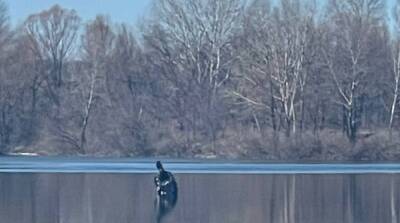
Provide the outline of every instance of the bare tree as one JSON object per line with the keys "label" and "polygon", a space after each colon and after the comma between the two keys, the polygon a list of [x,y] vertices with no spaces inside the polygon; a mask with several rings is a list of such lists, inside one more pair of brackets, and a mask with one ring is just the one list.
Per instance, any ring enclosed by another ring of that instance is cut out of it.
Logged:
{"label": "bare tree", "polygon": [[232,53],[232,38],[239,21],[242,5],[241,1],[237,0],[217,1],[209,0],[193,1],[195,0],[185,1],[162,0],[155,3],[155,20],[145,34],[147,44],[158,54],[160,66],[165,79],[171,86],[171,94],[175,95],[172,107],[179,115],[178,121],[182,129],[186,129],[188,141],[193,141],[201,131],[205,131],[211,142],[215,141],[219,122],[217,116],[222,113],[217,110],[221,108],[220,90],[231,77],[231,68],[235,57]]}
{"label": "bare tree", "polygon": [[398,0],[397,0],[395,5],[393,9],[393,16],[395,20],[395,25],[394,30],[395,28],[394,39],[392,44],[393,70],[393,77],[394,83],[393,81],[394,86],[393,93],[393,99],[391,104],[390,111],[389,129],[392,130],[393,126],[393,123],[399,98],[399,92],[400,70],[400,31],[400,1]]}
{"label": "bare tree", "polygon": [[56,91],[52,88],[60,88],[63,82],[63,66],[66,60],[71,53],[76,39],[80,22],[80,19],[74,10],[64,9],[57,5],[55,5],[48,10],[29,16],[24,23],[25,31],[31,42],[31,49],[37,57],[40,62],[47,66],[41,71],[47,75],[45,75],[47,84],[47,89],[53,100],[57,102]]}
{"label": "bare tree", "polygon": [[[100,102],[107,102],[106,79],[106,75],[108,68],[107,64],[111,57],[114,38],[114,34],[111,26],[111,22],[104,16],[99,15],[94,21],[90,22],[86,25],[81,39],[82,45],[82,59],[73,61],[69,64],[70,70],[70,76],[66,84],[66,88],[70,96],[63,98],[63,104],[68,105],[63,107],[60,111],[55,124],[56,128],[55,134],[59,140],[66,144],[71,146],[78,152],[83,154],[87,152],[87,134],[90,121],[93,117],[95,106],[100,106]],[[101,105],[104,109],[108,105]]]}
{"label": "bare tree", "polygon": [[390,109],[390,114],[389,127],[390,131],[393,127],[393,123],[396,112],[398,102],[399,92],[400,69],[400,53],[398,45],[394,50],[398,53],[394,52],[393,65],[394,83],[393,81],[394,87],[393,94],[393,98]]}
{"label": "bare tree", "polygon": [[[327,5],[315,0],[155,0],[151,13],[142,25],[139,37],[126,25],[116,26],[105,16],[98,16],[80,29],[80,20],[76,12],[56,5],[47,10],[29,16],[22,25],[15,29],[9,27],[7,6],[0,0],[0,149],[4,150],[19,145],[26,145],[30,148],[54,148],[59,152],[91,153],[96,152],[117,152],[131,155],[173,152],[177,155],[217,154],[230,153],[233,146],[239,154],[263,154],[267,157],[296,157],[292,151],[307,157],[363,158],[371,153],[381,156],[392,154],[370,149],[344,152],[332,145],[320,145],[325,135],[335,134],[342,128],[344,134],[334,136],[347,138],[354,143],[366,143],[355,139],[365,130],[382,127],[391,131],[395,128],[398,116],[400,75],[399,0],[393,11],[394,24],[385,19],[384,0],[329,0]],[[286,202],[287,221],[294,221],[293,203]],[[304,150],[293,144],[307,141],[308,137],[313,137],[308,147]],[[295,184],[288,183],[287,198],[295,195]],[[295,136],[279,143],[282,135]],[[320,12],[326,17],[318,18]],[[342,146],[347,148],[349,144],[345,142]],[[317,134],[308,134],[311,129]],[[227,148],[216,151],[221,146]]]}
{"label": "bare tree", "polygon": [[18,122],[15,113],[20,113],[19,109],[21,105],[18,100],[21,94],[25,80],[20,78],[25,76],[23,75],[19,76],[15,75],[20,70],[19,67],[9,63],[10,61],[14,61],[16,53],[16,45],[12,40],[12,31],[9,26],[8,8],[4,2],[0,0],[0,77],[1,81],[0,86],[0,151],[4,151],[12,142],[16,135],[20,134],[18,131],[18,124],[23,124]]}
{"label": "bare tree", "polygon": [[82,39],[84,52],[84,57],[86,62],[89,67],[88,73],[89,77],[89,81],[88,85],[84,86],[83,92],[86,92],[86,100],[83,113],[80,135],[80,147],[83,152],[85,149],[87,128],[94,104],[96,99],[101,97],[100,92],[105,90],[106,76],[107,69],[106,67],[107,61],[111,56],[114,39],[114,33],[111,26],[111,22],[104,16],[97,16],[95,20],[87,25],[85,29],[85,33]]}
{"label": "bare tree", "polygon": [[339,98],[336,102],[342,106],[344,110],[344,128],[349,139],[353,141],[356,139],[356,134],[359,124],[359,100],[366,86],[364,81],[370,72],[369,68],[373,62],[368,56],[369,50],[368,41],[375,26],[377,26],[382,18],[384,6],[384,2],[380,0],[347,0],[343,1],[331,0],[330,3],[333,12],[329,18],[334,24],[326,24],[331,30],[326,33],[325,45],[326,47],[323,54],[327,68],[337,92]]}
{"label": "bare tree", "polygon": [[[296,132],[297,112],[297,105],[300,95],[304,94],[305,87],[307,82],[307,66],[312,56],[307,50],[312,47],[310,43],[313,25],[313,15],[311,11],[307,11],[305,5],[298,1],[294,1],[284,0],[279,7],[274,9],[273,13],[269,15],[267,11],[260,11],[253,15],[254,9],[250,11],[250,17],[254,17],[251,23],[247,24],[245,28],[249,33],[244,38],[248,40],[246,52],[249,59],[245,60],[248,70],[245,75],[241,77],[242,81],[250,83],[253,87],[248,89],[252,92],[257,94],[250,96],[246,96],[251,92],[243,93],[234,90],[233,95],[242,99],[250,105],[270,109],[273,122],[275,124],[275,111],[278,107],[283,115],[285,122],[286,134],[289,135]],[[267,100],[263,97],[270,94],[271,100],[270,104],[266,104]],[[261,9],[257,0],[254,7]],[[253,24],[257,24],[257,26],[249,29]],[[304,107],[304,97],[301,103]],[[277,107],[275,101],[279,104]]]}
{"label": "bare tree", "polygon": [[10,27],[9,24],[9,19],[8,10],[7,6],[4,1],[0,1],[0,47],[3,48],[4,48],[6,43],[9,41],[10,41],[11,33]]}
{"label": "bare tree", "polygon": [[158,117],[164,115],[157,112],[157,103],[152,96],[158,94],[158,88],[153,84],[157,81],[150,72],[148,62],[143,53],[141,48],[129,26],[123,24],[119,26],[116,32],[115,41],[112,54],[111,75],[107,79],[107,89],[113,109],[112,122],[115,123],[114,128],[115,136],[114,145],[130,153],[134,152],[139,153],[143,152],[149,147],[148,136],[148,126],[151,125],[153,117]]}
{"label": "bare tree", "polygon": [[[271,3],[268,1],[253,1],[246,9],[243,21],[242,32],[237,41],[237,47],[240,63],[237,63],[240,71],[234,77],[238,80],[238,85],[232,91],[230,95],[234,98],[234,104],[252,109],[253,117],[260,124],[258,113],[268,113],[269,119],[269,123],[272,127],[274,131],[277,130],[277,117],[279,114],[277,110],[276,100],[274,96],[275,90],[270,73],[270,63],[269,63],[271,51],[270,42],[271,36]],[[263,129],[262,125],[256,125],[261,132]]]}
{"label": "bare tree", "polygon": [[[286,122],[287,134],[291,133],[296,133],[297,116],[296,101],[304,91],[307,83],[307,72],[306,67],[308,62],[311,61],[311,54],[307,54],[307,50],[313,46],[309,45],[312,31],[313,13],[305,11],[304,6],[298,1],[283,0],[280,13],[276,11],[274,26],[275,34],[272,41],[271,75],[273,82],[278,87],[278,93],[275,97],[281,104],[281,108]],[[303,101],[299,104],[304,107]]]}

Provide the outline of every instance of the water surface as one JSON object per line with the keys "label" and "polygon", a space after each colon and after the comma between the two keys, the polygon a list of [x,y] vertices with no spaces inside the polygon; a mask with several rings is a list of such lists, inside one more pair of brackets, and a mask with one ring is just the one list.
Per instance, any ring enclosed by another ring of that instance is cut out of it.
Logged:
{"label": "water surface", "polygon": [[[169,223],[206,222],[219,223],[223,222],[254,223],[262,222],[291,223],[343,223],[358,222],[363,223],[398,222],[399,206],[399,194],[398,187],[400,180],[397,164],[385,164],[376,168],[371,164],[364,164],[356,169],[351,166],[319,166],[292,164],[288,166],[278,166],[288,164],[257,164],[195,163],[179,162],[165,164],[166,168],[175,170],[179,188],[178,202],[174,208],[162,218],[162,222]],[[113,160],[59,160],[55,162],[44,158],[38,163],[33,159],[3,159],[0,165],[0,210],[1,223],[52,223],[56,222],[69,223],[137,223],[156,222],[158,208],[153,184],[154,168],[151,160],[139,161],[137,163]],[[59,172],[45,168],[57,168],[64,171]],[[135,172],[135,165],[141,166],[141,170]],[[337,169],[352,173],[336,171],[332,170]],[[296,173],[296,166],[302,169]],[[383,168],[390,168],[385,174]],[[235,169],[229,173],[230,167]],[[28,160],[31,163],[22,163]]]}

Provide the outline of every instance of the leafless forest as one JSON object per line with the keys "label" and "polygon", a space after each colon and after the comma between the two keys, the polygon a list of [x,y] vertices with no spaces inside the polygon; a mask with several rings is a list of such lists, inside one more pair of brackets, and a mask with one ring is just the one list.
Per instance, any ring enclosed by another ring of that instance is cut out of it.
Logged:
{"label": "leafless forest", "polygon": [[314,0],[217,0],[156,0],[139,24],[115,24],[109,15],[99,15],[91,21],[83,21],[75,11],[56,5],[47,10],[31,15],[22,23],[14,27],[10,25],[7,5],[2,1],[0,6],[0,149],[3,153],[16,152],[34,152],[42,154],[137,156],[248,158],[276,160],[400,160],[400,110],[399,106],[400,56],[400,0],[392,7],[384,0],[329,0],[325,2]]}

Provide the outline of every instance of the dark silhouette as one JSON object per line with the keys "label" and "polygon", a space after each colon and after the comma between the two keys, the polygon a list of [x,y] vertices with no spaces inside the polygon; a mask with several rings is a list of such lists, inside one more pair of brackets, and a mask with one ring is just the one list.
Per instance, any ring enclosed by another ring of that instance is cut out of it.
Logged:
{"label": "dark silhouette", "polygon": [[158,171],[159,169],[159,174],[154,177],[154,182],[156,187],[157,195],[155,202],[155,206],[157,213],[157,222],[161,222],[162,218],[166,216],[175,207],[177,200],[178,190],[176,181],[173,175],[169,172],[164,169],[160,161],[157,161],[156,164]]}

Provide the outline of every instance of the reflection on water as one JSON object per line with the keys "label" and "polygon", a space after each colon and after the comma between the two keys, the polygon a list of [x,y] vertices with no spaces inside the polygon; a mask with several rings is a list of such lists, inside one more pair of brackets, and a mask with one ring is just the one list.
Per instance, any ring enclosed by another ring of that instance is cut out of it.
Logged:
{"label": "reflection on water", "polygon": [[[202,223],[206,222],[219,223],[223,222],[238,223],[248,222],[257,223],[271,222],[276,223],[357,223],[398,222],[399,210],[399,195],[398,191],[399,175],[395,174],[331,175],[238,175],[216,174],[176,174],[179,187],[179,199],[174,208],[163,218],[162,223]],[[2,223],[110,223],[138,223],[154,222],[160,209],[168,210],[168,206],[158,203],[158,210],[154,208],[154,201],[157,197],[154,187],[153,174],[29,174],[15,173],[9,174],[1,173],[0,178],[0,217]]]}
{"label": "reflection on water", "polygon": [[161,223],[164,218],[173,210],[177,202],[177,194],[168,194],[164,196],[161,196],[157,195],[155,201],[155,205],[156,221],[157,223]]}

